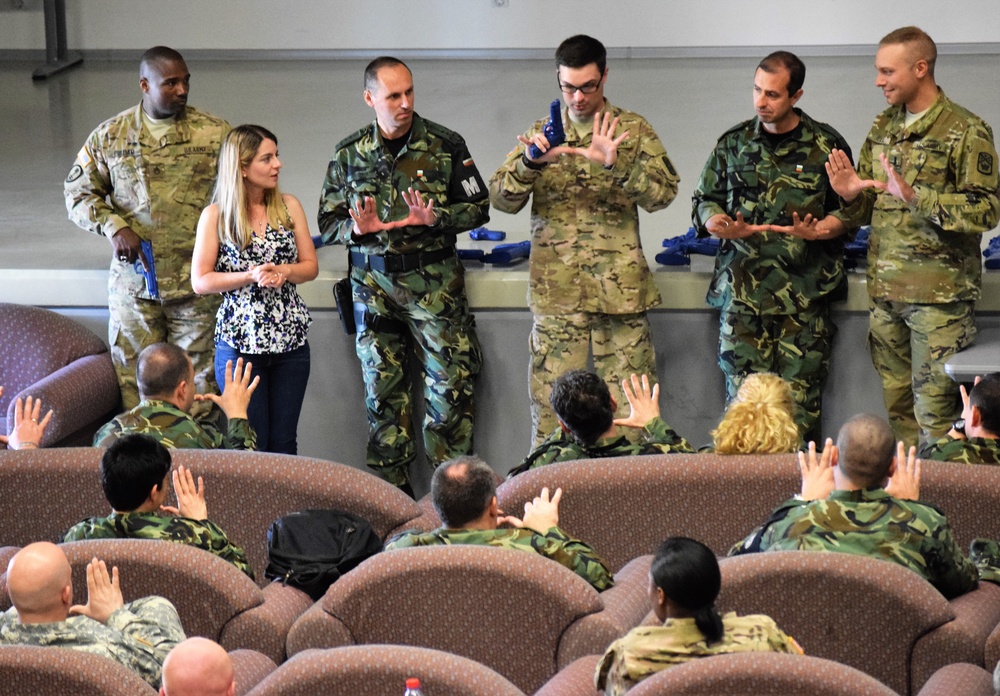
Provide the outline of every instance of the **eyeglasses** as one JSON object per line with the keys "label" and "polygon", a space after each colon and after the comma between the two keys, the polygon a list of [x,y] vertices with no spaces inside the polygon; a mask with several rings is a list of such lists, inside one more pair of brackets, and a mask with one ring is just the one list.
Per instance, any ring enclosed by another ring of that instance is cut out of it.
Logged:
{"label": "eyeglasses", "polygon": [[592,94],[597,91],[601,84],[601,79],[589,82],[583,85],[578,86],[558,81],[559,87],[562,92],[568,95],[571,95],[578,91],[584,94]]}

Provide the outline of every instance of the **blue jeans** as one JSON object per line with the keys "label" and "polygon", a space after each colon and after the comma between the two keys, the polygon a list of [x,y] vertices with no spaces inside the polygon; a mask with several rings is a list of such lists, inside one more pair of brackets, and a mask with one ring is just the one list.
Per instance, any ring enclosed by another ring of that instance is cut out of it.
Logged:
{"label": "blue jeans", "polygon": [[242,353],[226,343],[216,343],[215,368],[217,380],[221,390],[225,382],[226,361],[231,360],[235,368],[236,359],[241,357],[252,364],[252,376],[260,376],[260,381],[252,396],[248,409],[249,422],[257,436],[258,451],[292,454],[297,454],[297,427],[310,371],[310,349],[307,341],[303,346],[285,353],[251,354]]}

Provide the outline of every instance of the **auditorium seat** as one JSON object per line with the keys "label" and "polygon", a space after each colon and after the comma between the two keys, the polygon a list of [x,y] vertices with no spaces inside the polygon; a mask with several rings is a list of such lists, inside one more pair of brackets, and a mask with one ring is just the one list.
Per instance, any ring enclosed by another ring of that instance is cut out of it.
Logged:
{"label": "auditorium seat", "polygon": [[373,556],[332,585],[323,598],[298,619],[287,637],[289,656],[307,649],[386,643],[432,648],[468,657],[497,671],[527,693],[532,693],[558,670],[578,657],[601,650],[640,621],[648,609],[647,578],[640,565],[625,568],[616,578],[616,587],[599,594],[587,582],[558,563],[535,554],[512,549],[459,545],[397,549]]}
{"label": "auditorium seat", "polygon": [[5,388],[0,400],[0,413],[6,414],[4,434],[13,430],[16,399],[31,396],[41,399],[44,412],[53,409],[53,417],[43,436],[43,447],[89,445],[96,430],[120,409],[121,396],[110,353],[105,343],[90,330],[67,317],[46,309],[27,305],[0,303],[0,385]]}

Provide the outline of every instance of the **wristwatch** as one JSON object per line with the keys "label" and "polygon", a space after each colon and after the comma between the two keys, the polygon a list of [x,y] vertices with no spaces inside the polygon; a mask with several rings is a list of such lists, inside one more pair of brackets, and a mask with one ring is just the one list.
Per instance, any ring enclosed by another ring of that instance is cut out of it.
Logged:
{"label": "wristwatch", "polygon": [[965,431],[966,423],[964,419],[956,419],[952,425],[952,429],[964,436],[966,434]]}

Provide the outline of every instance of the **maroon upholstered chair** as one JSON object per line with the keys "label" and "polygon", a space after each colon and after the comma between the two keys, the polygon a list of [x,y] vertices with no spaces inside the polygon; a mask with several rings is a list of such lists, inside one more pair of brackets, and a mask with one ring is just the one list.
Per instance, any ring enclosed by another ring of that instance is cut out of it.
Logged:
{"label": "maroon upholstered chair", "polygon": [[526,693],[535,691],[560,668],[582,655],[603,651],[608,644],[639,622],[648,610],[645,574],[626,568],[616,576],[617,587],[599,594],[584,580],[554,561],[526,551],[490,547],[457,545],[400,549],[376,554],[332,585],[322,599],[300,617],[288,635],[287,654],[293,655],[307,649],[369,644],[400,644],[437,649],[470,658],[497,671]]}
{"label": "maroon upholstered chair", "polygon": [[897,696],[896,692],[869,675],[851,667],[821,658],[780,653],[736,653],[702,658],[672,667],[649,677],[628,691],[631,696],[665,696],[669,695],[714,696],[721,694],[752,694],[756,696],[786,696],[790,694],[808,694],[812,696]]}
{"label": "maroon upholstered chair", "polygon": [[407,646],[385,645],[363,645],[323,650],[308,650],[295,655],[250,692],[253,696],[313,696],[317,694],[349,694],[353,696],[384,696],[388,694],[402,694],[406,679],[412,677],[420,678],[422,688],[430,696],[524,696],[523,692],[498,673],[487,667],[464,657],[436,650]]}
{"label": "maroon upholstered chair", "polygon": [[106,657],[66,648],[31,646],[5,646],[0,647],[0,693],[11,696],[32,696],[40,694],[73,694],[77,696],[154,696],[158,693],[136,673]]}
{"label": "maroon upholstered chair", "polygon": [[[94,556],[119,569],[123,594],[127,600],[152,595],[164,596],[177,608],[186,635],[207,637],[218,642],[227,650],[246,648],[262,653],[276,663],[284,661],[285,637],[294,620],[312,604],[308,596],[299,590],[273,583],[262,590],[235,566],[208,552],[191,546],[164,541],[115,539],[73,542],[62,545],[73,569],[73,581],[77,600],[84,601],[86,596],[86,565]],[[0,609],[10,608],[10,601],[5,590],[5,567],[0,579]]]}
{"label": "maroon upholstered chair", "polygon": [[925,682],[942,666],[963,661],[982,666],[987,637],[1000,621],[1000,587],[981,582],[979,588],[949,602],[923,578],[903,566],[878,559],[834,552],[778,551],[721,559],[722,589],[716,605],[720,611],[736,611],[741,614],[763,613],[772,617],[783,630],[797,640],[808,655],[826,658],[851,666],[873,676],[901,694],[916,694]]}
{"label": "maroon upholstered chair", "polygon": [[995,696],[996,692],[993,687],[992,675],[981,667],[966,663],[957,663],[940,668],[926,683],[917,696]]}
{"label": "maroon upholstered chair", "polygon": [[[371,473],[325,460],[277,454],[223,450],[171,450],[174,465],[182,464],[204,478],[210,519],[222,526],[232,542],[244,548],[260,585],[266,584],[266,531],[275,519],[291,512],[313,508],[338,508],[363,516],[382,538],[422,513],[416,503],[398,489]],[[22,546],[40,540],[60,542],[68,528],[85,517],[110,514],[98,477],[103,450],[89,447],[0,452],[0,491],[32,492],[28,495],[0,495],[0,545]]]}
{"label": "maroon upholstered chair", "polygon": [[967,549],[974,538],[1000,539],[1000,515],[995,514],[1000,507],[1000,467],[987,465],[971,465],[924,460],[922,466],[920,489],[922,501],[935,505],[945,513],[960,546]]}
{"label": "maroon upholstered chair", "polygon": [[236,696],[246,696],[253,688],[278,668],[273,660],[258,652],[246,649],[238,649],[228,652],[233,665],[236,687]]}
{"label": "maroon upholstered chair", "polygon": [[119,410],[121,397],[110,353],[102,339],[86,328],[69,318],[46,309],[25,305],[0,303],[0,384],[6,389],[0,399],[0,413],[6,414],[4,433],[8,432],[14,427],[14,410],[16,399],[31,396],[41,399],[44,410],[54,409],[53,418],[45,433],[42,443],[45,447],[89,444],[95,431]]}
{"label": "maroon upholstered chair", "polygon": [[516,515],[543,487],[564,489],[560,507],[560,527],[591,544],[614,571],[639,555],[650,554],[666,537],[680,535],[700,540],[720,556],[764,521],[775,507],[802,487],[796,455],[756,455],[668,454],[561,462],[541,467],[513,477],[497,489],[500,508]]}
{"label": "maroon upholstered chair", "polygon": [[602,696],[603,692],[597,691],[594,685],[594,679],[597,665],[602,655],[595,655],[582,656],[562,669],[535,693],[534,696]]}

